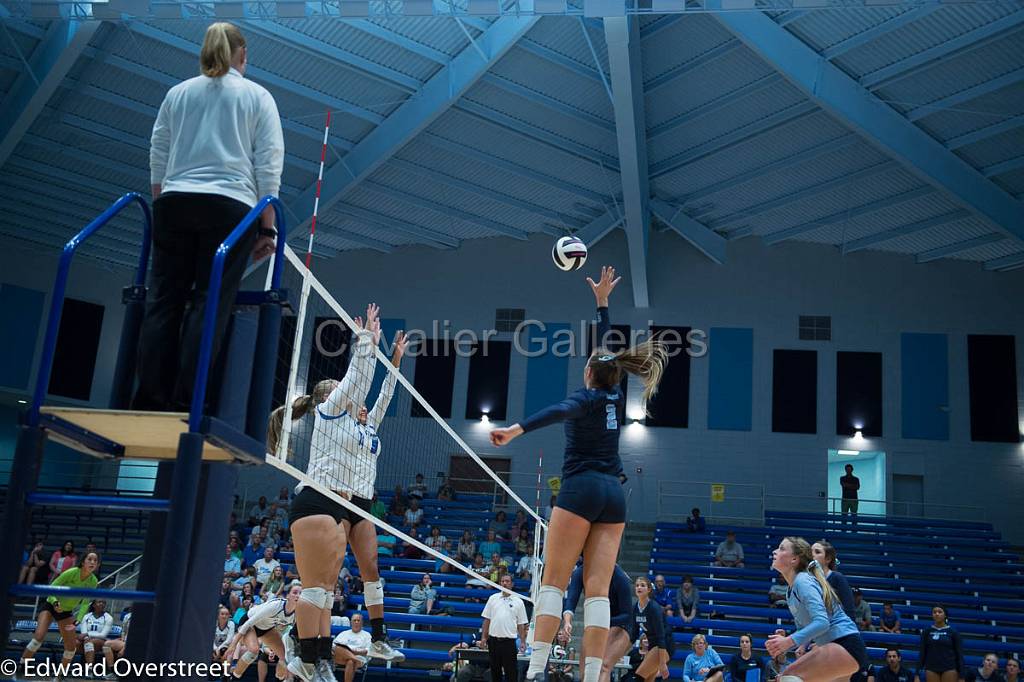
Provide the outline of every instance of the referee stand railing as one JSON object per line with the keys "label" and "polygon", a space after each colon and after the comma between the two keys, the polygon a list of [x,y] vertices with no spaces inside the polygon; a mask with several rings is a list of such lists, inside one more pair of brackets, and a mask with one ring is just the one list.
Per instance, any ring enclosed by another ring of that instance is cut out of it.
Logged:
{"label": "referee stand railing", "polygon": [[[78,440],[88,450],[95,452],[97,444],[110,448],[107,452],[117,457],[118,445],[84,429],[41,414],[50,378],[71,262],[79,247],[132,203],[138,204],[144,216],[143,239],[133,285],[125,291],[126,311],[110,406],[123,409],[127,405],[134,379],[139,332],[144,314],[146,277],[150,251],[152,224],[150,207],[140,194],[131,191],[120,198],[64,245],[59,261],[32,402],[21,421],[8,489],[0,545],[6,563],[0,571],[0,641],[7,642],[10,634],[13,597],[89,597],[156,605],[161,616],[134,638],[135,643],[149,635],[144,660],[159,663],[183,659],[179,644],[181,614],[191,596],[186,590],[189,556],[199,561],[212,558],[190,551],[196,530],[196,510],[201,484],[204,445],[207,439],[233,454],[238,461],[259,462],[265,454],[264,431],[272,397],[274,352],[257,353],[248,407],[266,405],[261,415],[248,415],[256,430],[248,436],[204,414],[223,271],[227,256],[267,207],[274,207],[279,233],[267,300],[276,311],[264,324],[262,305],[257,344],[276,344],[281,313],[278,299],[286,238],[284,207],[277,198],[268,196],[259,201],[217,249],[213,259],[187,431],[180,435],[167,498],[105,495],[38,493],[37,488],[48,429],[57,429],[65,439]],[[72,589],[56,585],[16,585],[27,532],[30,526],[30,508],[35,505],[132,510],[173,513],[174,524],[162,519],[162,547],[151,576],[156,582],[156,590]],[[206,490],[207,497],[224,493],[223,489]]]}

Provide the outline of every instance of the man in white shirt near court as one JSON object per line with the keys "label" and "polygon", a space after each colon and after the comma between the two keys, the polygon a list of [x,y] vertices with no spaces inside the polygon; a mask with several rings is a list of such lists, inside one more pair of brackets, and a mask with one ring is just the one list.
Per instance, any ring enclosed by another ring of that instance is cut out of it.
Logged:
{"label": "man in white shirt near court", "polygon": [[505,574],[499,579],[503,590],[490,596],[483,610],[482,643],[488,648],[492,682],[501,682],[503,671],[505,675],[505,682],[516,682],[518,678],[517,673],[517,652],[516,639],[519,639],[518,653],[525,653],[528,620],[523,600],[516,594],[512,592],[513,580],[511,575]]}
{"label": "man in white shirt near court", "polygon": [[351,629],[338,634],[333,641],[333,652],[335,664],[344,667],[344,682],[352,682],[356,672],[366,664],[371,643],[371,634],[363,629],[363,616],[357,612],[351,618]]}

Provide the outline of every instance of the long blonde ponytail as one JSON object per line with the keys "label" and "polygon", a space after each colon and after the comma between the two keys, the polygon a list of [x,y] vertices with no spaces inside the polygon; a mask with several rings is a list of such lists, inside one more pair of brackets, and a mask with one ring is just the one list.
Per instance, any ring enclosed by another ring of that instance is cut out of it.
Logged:
{"label": "long blonde ponytail", "polygon": [[644,385],[641,401],[642,410],[649,416],[648,403],[655,394],[669,359],[669,355],[665,345],[659,338],[653,337],[644,342],[617,353],[612,353],[602,348],[595,349],[588,362],[595,383],[606,389],[611,389],[621,381],[623,371],[640,377]]}
{"label": "long blonde ponytail", "polygon": [[799,557],[799,571],[807,571],[815,578],[822,590],[823,596],[827,611],[831,614],[835,605],[838,601],[838,597],[826,578],[822,567],[814,560],[811,545],[802,537],[791,536],[784,538],[792,545],[793,553]]}
{"label": "long blonde ponytail", "polygon": [[240,30],[233,24],[226,22],[217,22],[210,25],[206,31],[200,55],[201,74],[212,78],[221,77],[228,73],[235,50],[246,46],[246,41]]}
{"label": "long blonde ponytail", "polygon": [[[312,394],[302,395],[296,398],[292,404],[291,417],[292,421],[297,421],[306,415],[315,407],[326,401],[338,382],[332,380],[322,380],[315,385]],[[269,453],[276,455],[283,430],[286,406],[282,405],[271,412],[268,423],[267,448]]]}

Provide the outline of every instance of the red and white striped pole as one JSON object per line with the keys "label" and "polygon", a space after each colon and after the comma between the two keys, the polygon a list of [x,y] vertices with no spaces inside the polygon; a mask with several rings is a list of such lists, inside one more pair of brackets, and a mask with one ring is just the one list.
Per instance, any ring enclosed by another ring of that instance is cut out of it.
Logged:
{"label": "red and white striped pole", "polygon": [[322,147],[320,164],[316,187],[316,192],[309,238],[305,262],[307,270],[310,268],[314,237],[316,228],[322,181],[324,171],[331,115],[331,111],[329,108],[327,113]]}

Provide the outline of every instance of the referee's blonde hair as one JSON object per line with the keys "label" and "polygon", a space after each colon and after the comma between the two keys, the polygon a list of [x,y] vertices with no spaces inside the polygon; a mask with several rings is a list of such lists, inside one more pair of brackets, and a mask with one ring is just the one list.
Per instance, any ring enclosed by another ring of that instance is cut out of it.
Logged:
{"label": "referee's blonde hair", "polygon": [[200,61],[201,71],[203,75],[213,78],[221,77],[228,73],[235,50],[246,47],[246,40],[237,26],[227,22],[217,22],[212,24],[207,28],[200,54]]}

